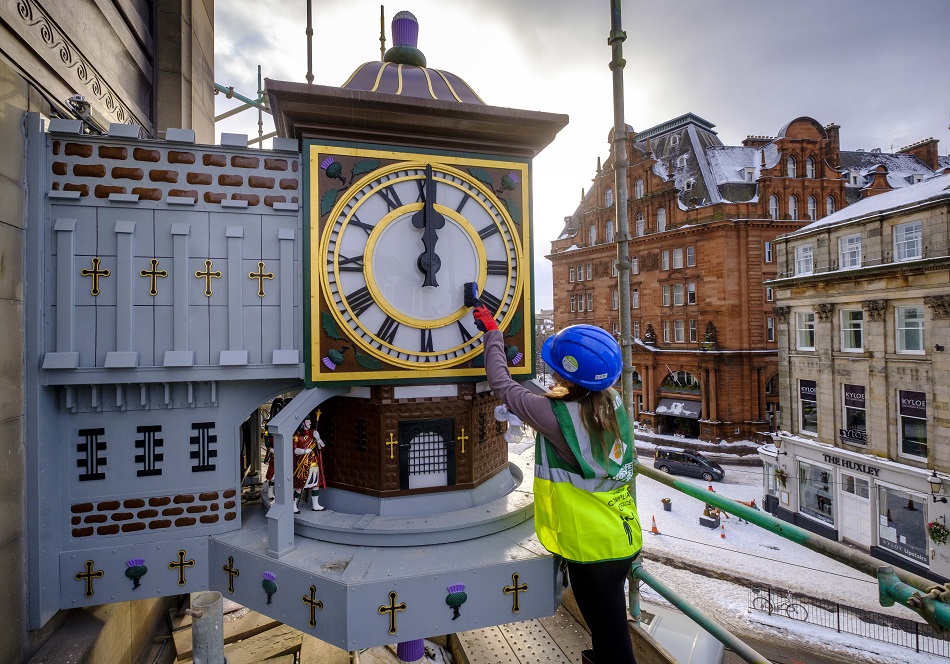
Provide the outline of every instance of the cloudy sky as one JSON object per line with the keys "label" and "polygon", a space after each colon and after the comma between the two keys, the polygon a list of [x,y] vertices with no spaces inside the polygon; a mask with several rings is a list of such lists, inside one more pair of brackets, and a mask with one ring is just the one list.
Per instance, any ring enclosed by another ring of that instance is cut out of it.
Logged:
{"label": "cloudy sky", "polygon": [[[790,120],[806,114],[822,124],[839,123],[843,148],[892,151],[930,136],[939,139],[941,156],[950,152],[950,0],[623,0],[626,122],[640,131],[690,111],[714,123],[724,144],[737,145],[748,135],[774,135]],[[392,45],[389,23],[398,10],[411,10],[420,22],[419,46],[431,66],[463,77],[488,105],[568,114],[571,122],[535,160],[534,202],[536,306],[552,306],[550,263],[544,257],[594,175],[598,157],[606,159],[612,116],[611,52],[607,42],[610,25],[610,0],[404,0],[386,4],[387,47]],[[215,81],[254,97],[259,64],[266,78],[304,82],[306,73],[306,0],[220,0],[215,3]],[[314,0],[314,83],[339,87],[362,62],[379,59],[379,2]],[[257,113],[246,112],[219,124],[218,131],[257,134]],[[218,114],[237,104],[218,95]],[[274,130],[272,121],[265,116],[264,133]]]}

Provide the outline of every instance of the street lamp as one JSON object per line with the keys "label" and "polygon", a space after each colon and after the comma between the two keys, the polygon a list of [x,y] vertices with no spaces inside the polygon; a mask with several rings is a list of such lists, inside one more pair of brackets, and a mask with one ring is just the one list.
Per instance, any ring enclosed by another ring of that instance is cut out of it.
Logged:
{"label": "street lamp", "polygon": [[942,496],[938,497],[938,493],[940,493],[942,487],[943,481],[936,473],[934,470],[928,480],[930,486],[932,499],[934,503],[940,502],[943,503],[947,503],[947,498]]}
{"label": "street lamp", "polygon": [[781,448],[782,444],[782,440],[780,436],[775,436],[773,442],[776,452],[776,456],[781,455],[788,455],[787,451],[782,451]]}

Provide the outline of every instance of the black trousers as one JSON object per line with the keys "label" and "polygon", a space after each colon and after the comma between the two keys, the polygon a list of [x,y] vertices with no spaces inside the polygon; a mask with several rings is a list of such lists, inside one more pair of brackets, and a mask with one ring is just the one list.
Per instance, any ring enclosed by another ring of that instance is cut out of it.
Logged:
{"label": "black trousers", "polygon": [[591,632],[594,654],[595,664],[636,664],[627,621],[627,609],[624,582],[632,564],[633,558],[623,560],[592,563],[582,563],[568,562],[569,578],[578,607]]}

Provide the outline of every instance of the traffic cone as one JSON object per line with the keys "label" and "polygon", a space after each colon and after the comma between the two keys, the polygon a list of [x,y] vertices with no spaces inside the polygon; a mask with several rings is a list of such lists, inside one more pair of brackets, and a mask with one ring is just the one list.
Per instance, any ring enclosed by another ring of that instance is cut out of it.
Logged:
{"label": "traffic cone", "polygon": [[655,518],[653,515],[652,520],[651,532],[656,535],[660,534],[658,530]]}
{"label": "traffic cone", "polygon": [[708,491],[716,493],[711,483],[708,486]]}
{"label": "traffic cone", "polygon": [[724,524],[721,524],[721,538],[724,539],[725,539]]}

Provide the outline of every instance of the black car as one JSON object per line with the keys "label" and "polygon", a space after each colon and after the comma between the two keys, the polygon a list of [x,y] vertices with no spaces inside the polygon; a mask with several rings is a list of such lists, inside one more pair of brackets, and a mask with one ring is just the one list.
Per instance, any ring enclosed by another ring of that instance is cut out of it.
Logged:
{"label": "black car", "polygon": [[720,465],[708,459],[699,452],[688,450],[665,448],[657,448],[655,452],[654,467],[666,473],[685,475],[703,479],[708,482],[715,480],[720,481],[724,478],[725,472]]}

